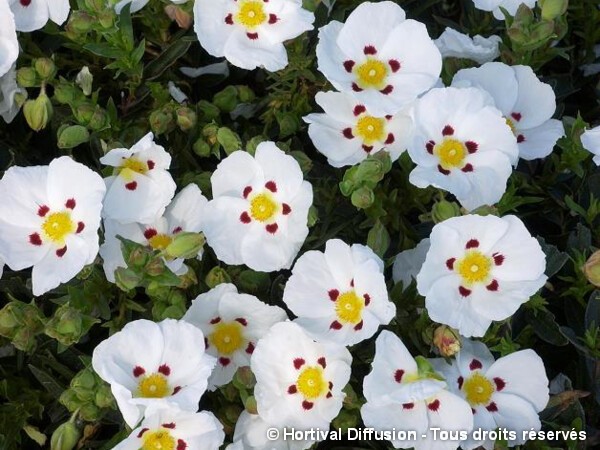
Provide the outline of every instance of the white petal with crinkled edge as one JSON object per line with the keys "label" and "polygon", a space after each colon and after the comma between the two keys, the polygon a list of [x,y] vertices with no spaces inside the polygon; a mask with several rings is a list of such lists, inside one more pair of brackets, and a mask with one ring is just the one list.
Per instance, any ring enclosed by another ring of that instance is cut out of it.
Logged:
{"label": "white petal with crinkled edge", "polygon": [[6,74],[11,68],[16,61],[19,53],[19,46],[17,38],[13,13],[12,13],[6,0],[2,0],[0,3],[0,77]]}
{"label": "white petal with crinkled edge", "polygon": [[50,19],[58,25],[62,25],[66,20],[70,11],[70,7],[69,0],[33,0],[27,5],[22,4],[20,0],[8,0],[12,11],[14,15],[15,23],[17,31],[28,32],[34,31],[42,28]]}
{"label": "white petal with crinkled edge", "polygon": [[267,438],[269,429],[274,427],[268,423],[258,414],[251,414],[244,410],[239,417],[236,423],[233,439],[234,442],[227,447],[226,450],[305,450],[312,446],[316,441],[304,441],[300,440],[284,439],[281,433],[275,441]]}
{"label": "white petal with crinkled edge", "polygon": [[412,249],[402,251],[395,257],[393,267],[393,279],[395,283],[401,282],[404,291],[416,278],[416,277],[425,261],[426,255],[430,247],[430,240],[428,238],[422,240]]}
{"label": "white petal with crinkled edge", "polygon": [[531,160],[546,157],[551,153],[558,140],[565,135],[563,123],[559,120],[555,119],[550,119],[539,126],[525,130],[518,129],[517,132],[524,140],[518,143],[520,157],[525,160]]}
{"label": "white petal with crinkled edge", "polygon": [[493,35],[488,38],[478,35],[472,38],[447,26],[443,33],[434,42],[444,58],[451,57],[469,59],[481,64],[494,60],[500,55],[499,48],[499,43],[503,41],[499,36]]}
{"label": "white petal with crinkled edge", "polygon": [[16,95],[19,94],[26,98],[27,96],[27,91],[17,85],[16,78],[16,64],[14,64],[7,73],[0,78],[0,115],[6,123],[11,123],[19,112],[20,108],[15,99]]}
{"label": "white petal with crinkled edge", "polygon": [[587,128],[581,136],[581,142],[584,148],[590,152],[595,155],[593,159],[594,163],[600,166],[600,126],[592,128],[588,129]]}

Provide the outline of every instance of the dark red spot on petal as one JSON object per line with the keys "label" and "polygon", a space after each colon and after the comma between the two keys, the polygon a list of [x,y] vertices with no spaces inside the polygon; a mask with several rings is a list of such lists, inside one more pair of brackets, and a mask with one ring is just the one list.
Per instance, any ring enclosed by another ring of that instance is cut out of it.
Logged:
{"label": "dark red spot on petal", "polygon": [[231,13],[227,15],[224,20],[226,24],[231,25],[233,25],[234,22],[233,21],[232,15]]}
{"label": "dark red spot on petal", "polygon": [[59,257],[63,257],[67,251],[67,247],[65,244],[65,246],[57,250],[56,251],[56,255]]}
{"label": "dark red spot on petal", "polygon": [[358,116],[366,111],[366,107],[363,105],[359,105],[356,105],[353,110],[353,114],[356,116]]}
{"label": "dark red spot on petal", "polygon": [[137,183],[136,181],[132,181],[132,182],[125,184],[126,189],[132,191],[136,190],[137,188]]}
{"label": "dark red spot on petal", "polygon": [[162,426],[163,428],[174,429],[176,428],[176,424],[173,422],[169,423],[162,424]]}
{"label": "dark red spot on petal", "polygon": [[439,172],[443,174],[444,175],[448,175],[450,174],[450,170],[447,170],[445,169],[440,165],[437,166]]}
{"label": "dark red spot on petal", "polygon": [[512,112],[514,113],[511,113],[511,117],[516,121],[520,121],[522,117],[521,113],[516,112]]}
{"label": "dark red spot on petal", "polygon": [[210,324],[216,324],[220,322],[221,320],[221,318],[220,317],[217,317],[213,318],[210,322]]}
{"label": "dark red spot on petal", "polygon": [[173,391],[173,395],[178,393],[181,389],[181,386],[176,386]]}
{"label": "dark red spot on petal", "polygon": [[34,233],[30,235],[29,236],[29,242],[33,245],[39,246],[42,245],[42,241],[39,234],[38,233]]}
{"label": "dark red spot on petal", "polygon": [[363,150],[367,153],[369,153],[373,150],[373,146],[368,146],[363,144],[362,146]]}
{"label": "dark red spot on petal", "polygon": [[475,142],[471,141],[467,141],[465,144],[466,147],[469,154],[473,154],[474,153],[478,150],[478,144]]}
{"label": "dark red spot on petal", "polygon": [[294,368],[297,370],[298,370],[305,364],[305,360],[302,358],[295,358],[293,361]]}
{"label": "dark red spot on petal", "polygon": [[498,281],[494,279],[491,283],[486,286],[486,289],[493,292],[497,291],[499,287]]}
{"label": "dark red spot on petal", "polygon": [[240,216],[240,221],[245,224],[247,224],[251,222],[251,218],[248,213],[249,212],[244,211]]}
{"label": "dark red spot on petal", "polygon": [[434,412],[438,411],[439,407],[440,407],[440,403],[439,399],[437,399],[427,405],[428,409]]}
{"label": "dark red spot on petal", "polygon": [[48,213],[50,209],[49,207],[45,205],[41,205],[38,210],[37,214],[39,215],[37,216],[43,217]]}
{"label": "dark red spot on petal", "polygon": [[354,278],[352,278],[350,282],[350,286],[353,287],[354,287]]}
{"label": "dark red spot on petal", "polygon": [[326,358],[324,357],[320,357],[317,361],[319,365],[320,365],[324,368],[326,368]]}
{"label": "dark red spot on petal", "polygon": [[332,397],[333,396],[331,392],[329,392],[326,394],[326,398],[328,398],[328,399]]}
{"label": "dark red spot on petal", "polygon": [[274,14],[269,14],[269,19],[268,23],[270,24],[274,24],[279,20],[277,16]]}
{"label": "dark red spot on petal", "polygon": [[207,338],[205,336],[204,340],[205,346],[205,348],[206,350],[209,346],[209,342]]}
{"label": "dark red spot on petal", "polygon": [[267,232],[271,234],[275,234],[276,233],[278,229],[278,225],[277,223],[273,223],[273,224],[266,225],[266,227],[265,228]]}
{"label": "dark red spot on petal", "polygon": [[340,330],[342,328],[342,324],[341,323],[337,321],[333,321],[330,325],[330,329],[336,330]]}
{"label": "dark red spot on petal", "polygon": [[72,210],[76,207],[76,202],[74,198],[70,198],[72,199],[68,199],[65,204],[65,207]]}
{"label": "dark red spot on petal", "polygon": [[246,319],[244,318],[236,318],[235,321],[236,321],[241,324],[241,325],[245,327],[248,323]]}
{"label": "dark red spot on petal", "polygon": [[394,87],[391,85],[387,85],[384,89],[380,90],[381,93],[385,95],[387,95],[391,93],[393,91]]}
{"label": "dark red spot on petal", "polygon": [[456,260],[456,258],[449,258],[446,262],[446,266],[449,270],[453,270],[453,267]]}
{"label": "dark red spot on petal", "polygon": [[147,164],[149,170],[153,170],[155,166],[155,162],[151,160],[149,160],[148,159]]}
{"label": "dark red spot on petal", "polygon": [[333,384],[330,380],[328,384],[329,390],[333,389]]}
{"label": "dark red spot on petal", "polygon": [[365,55],[375,55],[377,52],[376,48],[372,45],[368,45],[364,47],[363,51]]}
{"label": "dark red spot on petal", "polygon": [[348,139],[353,139],[354,137],[352,130],[350,127],[346,127],[348,128],[343,129],[342,133],[345,138]]}
{"label": "dark red spot on petal", "polygon": [[223,357],[221,357],[217,359],[221,365],[225,367],[226,366],[230,364],[231,360],[229,358]]}
{"label": "dark red spot on petal", "polygon": [[178,439],[177,444],[176,450],[186,450],[187,446],[186,442],[184,440],[180,439]]}
{"label": "dark red spot on petal", "polygon": [[523,134],[519,134],[517,137],[517,143],[521,143],[525,141],[526,140],[524,135]]}
{"label": "dark red spot on petal", "polygon": [[388,145],[392,144],[395,140],[394,134],[393,133],[389,133],[387,136],[386,141],[385,139],[384,144]]}
{"label": "dark red spot on petal", "polygon": [[283,203],[282,206],[282,213],[283,215],[287,215],[291,213],[291,208],[287,203]]}
{"label": "dark red spot on petal", "polygon": [[433,150],[435,145],[435,142],[431,140],[425,145],[426,149],[429,154],[433,154]]}
{"label": "dark red spot on petal", "polygon": [[180,233],[182,231],[182,227],[178,226],[174,228],[172,232],[174,234]]}
{"label": "dark red spot on petal", "polygon": [[390,59],[388,62],[389,66],[393,73],[397,72],[399,70],[401,66],[400,62],[394,59]]}
{"label": "dark red spot on petal", "polygon": [[458,388],[461,389],[462,389],[463,381],[464,383],[464,378],[461,376],[459,376],[457,380]]}
{"label": "dark red spot on petal", "polygon": [[480,244],[478,240],[476,239],[471,239],[466,243],[465,247],[466,249],[477,248],[478,248]]}
{"label": "dark red spot on petal", "polygon": [[136,437],[141,438],[145,432],[149,431],[149,428],[142,428]]}
{"label": "dark red spot on petal", "polygon": [[405,372],[404,370],[400,369],[398,369],[394,374],[394,378],[397,383],[401,383],[402,378]]}
{"label": "dark red spot on petal", "polygon": [[371,299],[369,294],[364,294],[363,297],[364,301],[364,305],[367,306],[370,304]]}
{"label": "dark red spot on petal", "polygon": [[502,391],[506,385],[506,383],[503,379],[498,377],[494,377],[493,380],[496,386],[496,390],[498,391]]}
{"label": "dark red spot on petal", "polygon": [[356,83],[353,82],[351,86],[353,91],[358,92],[364,91],[363,90],[363,89],[359,87]]}
{"label": "dark red spot on petal", "polygon": [[333,290],[329,290],[328,293],[330,300],[335,301],[336,301],[339,295],[339,291],[336,289],[331,289]]}
{"label": "dark red spot on petal", "polygon": [[313,408],[314,404],[314,403],[305,400],[302,402],[302,406],[304,410],[309,410]]}
{"label": "dark red spot on petal", "polygon": [[442,131],[442,135],[445,136],[451,136],[454,134],[454,130],[452,126],[448,125],[445,125]]}
{"label": "dark red spot on petal", "polygon": [[475,359],[474,359],[470,362],[469,367],[469,369],[472,371],[483,368],[482,367],[482,363],[479,360]]}
{"label": "dark red spot on petal", "polygon": [[246,33],[246,36],[251,40],[257,40],[259,36],[258,37],[258,33]]}
{"label": "dark red spot on petal", "polygon": [[414,403],[406,403],[402,404],[403,409],[405,409],[409,410],[413,408],[414,407]]}
{"label": "dark red spot on petal", "polygon": [[171,372],[171,371],[170,367],[166,364],[159,365],[158,372],[166,376],[169,376]]}
{"label": "dark red spot on petal", "polygon": [[473,172],[474,168],[473,168],[472,164],[468,163],[460,170],[466,173]]}
{"label": "dark red spot on petal", "polygon": [[462,286],[459,286],[458,290],[461,296],[464,297],[468,297],[472,292],[472,291]]}
{"label": "dark red spot on petal", "polygon": [[472,414],[476,414],[476,410],[473,408],[471,408],[472,412]]}
{"label": "dark red spot on petal", "polygon": [[495,265],[499,266],[502,265],[505,259],[505,258],[502,254],[496,253],[495,253],[492,255],[494,260]]}
{"label": "dark red spot on petal", "polygon": [[144,374],[145,373],[145,369],[140,366],[135,366],[133,370],[133,374],[136,378]]}
{"label": "dark red spot on petal", "polygon": [[357,331],[361,330],[362,329],[364,324],[363,320],[362,319],[359,323],[354,326],[354,330]]}
{"label": "dark red spot on petal", "polygon": [[255,345],[251,342],[249,342],[248,345],[245,350],[247,354],[253,354],[253,353],[255,349]]}
{"label": "dark red spot on petal", "polygon": [[277,186],[275,182],[273,181],[267,181],[269,182],[265,183],[265,188],[274,193],[278,192],[277,191]]}
{"label": "dark red spot on petal", "polygon": [[252,187],[250,186],[246,186],[243,191],[243,198],[244,196],[245,200],[252,191]]}
{"label": "dark red spot on petal", "polygon": [[144,237],[148,240],[157,235],[158,234],[156,229],[152,228],[149,228],[144,231]]}
{"label": "dark red spot on petal", "polygon": [[288,388],[287,393],[290,394],[295,394],[297,393],[297,389],[296,385],[290,385]]}
{"label": "dark red spot on petal", "polygon": [[78,234],[80,233],[84,230],[85,226],[85,225],[82,221],[78,222],[76,232]]}
{"label": "dark red spot on petal", "polygon": [[490,404],[486,406],[486,409],[491,412],[497,412],[498,410],[498,408],[495,402],[491,402]]}
{"label": "dark red spot on petal", "polygon": [[391,120],[393,116],[391,115],[385,115],[385,119],[387,120]]}
{"label": "dark red spot on petal", "polygon": [[355,62],[351,60],[346,60],[348,61],[344,61],[343,64],[345,70],[350,73],[352,70],[355,64]]}

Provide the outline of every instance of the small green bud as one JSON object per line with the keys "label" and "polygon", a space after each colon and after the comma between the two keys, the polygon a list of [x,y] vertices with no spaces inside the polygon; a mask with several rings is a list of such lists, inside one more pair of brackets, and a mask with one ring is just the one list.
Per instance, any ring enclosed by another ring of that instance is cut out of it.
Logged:
{"label": "small green bud", "polygon": [[150,125],[153,132],[157,135],[163,134],[168,132],[174,125],[174,118],[172,113],[166,112],[162,110],[158,110],[152,112],[149,119]]}
{"label": "small green bud", "polygon": [[84,126],[78,125],[72,125],[74,126],[61,127],[58,134],[58,140],[57,144],[59,148],[64,149],[68,149],[76,147],[79,145],[89,141],[90,137],[88,130]]}
{"label": "small green bud", "polygon": [[35,69],[31,67],[23,67],[17,70],[17,81],[18,85],[26,88],[31,87],[36,87],[40,85],[40,80],[37,73]]}
{"label": "small green bud", "polygon": [[568,5],[568,0],[539,0],[539,4],[541,8],[542,18],[545,20],[552,20],[558,17],[563,15],[567,11]]}
{"label": "small green bud", "polygon": [[56,67],[53,61],[49,58],[39,58],[35,60],[34,65],[35,70],[42,80],[47,81],[53,79],[56,73]]}
{"label": "small green bud", "polygon": [[209,157],[211,153],[211,147],[204,139],[200,138],[198,139],[197,139],[193,145],[193,150],[195,154],[201,157]]}
{"label": "small green bud", "polygon": [[191,108],[187,107],[179,107],[176,112],[176,120],[177,124],[182,131],[188,131],[192,129],[196,126],[197,122],[197,116],[195,112]]}
{"label": "small green bud", "polygon": [[224,150],[227,155],[232,153],[237,150],[241,149],[241,140],[237,134],[228,128],[224,127],[220,127],[217,132],[217,140]]}
{"label": "small green bud", "polygon": [[73,450],[76,446],[81,436],[81,432],[75,424],[70,421],[62,424],[53,432],[51,439],[51,450]]}
{"label": "small green bud", "polygon": [[241,86],[237,86],[239,98],[241,103],[250,103],[255,100],[256,96],[253,90],[247,86],[243,85],[239,85]]}
{"label": "small green bud", "polygon": [[88,10],[94,11],[95,12],[99,12],[104,11],[107,7],[106,0],[85,0],[85,4]]}
{"label": "small green bud", "polygon": [[595,286],[600,287],[600,249],[592,254],[583,267],[583,272],[588,281]]}
{"label": "small green bud", "polygon": [[31,129],[37,132],[45,128],[51,119],[53,114],[53,108],[50,100],[44,91],[42,91],[36,100],[27,100],[23,107],[23,112],[26,120]]}
{"label": "small green bud", "polygon": [[280,131],[280,137],[284,138],[293,134],[300,128],[300,122],[297,116],[291,113],[284,113],[276,115],[276,119],[278,123]]}
{"label": "small green bud", "polygon": [[433,204],[432,213],[432,219],[436,224],[453,217],[457,217],[461,215],[460,212],[460,206],[455,202],[450,202],[446,200],[442,200]]}
{"label": "small green bud", "polygon": [[101,11],[97,16],[98,21],[102,27],[106,29],[111,28],[114,24],[116,20],[116,14],[113,9],[108,9],[110,10]]}
{"label": "small green bud", "polygon": [[97,421],[100,417],[102,413],[100,409],[94,404],[90,402],[88,404],[87,402],[84,404],[82,404],[79,413],[79,414],[84,421],[92,422]]}
{"label": "small green bud", "polygon": [[94,112],[89,121],[88,126],[91,130],[96,131],[100,131],[109,127],[109,118],[108,114],[104,109],[97,105]]}
{"label": "small green bud", "polygon": [[245,399],[244,404],[245,409],[248,413],[253,414],[258,414],[256,398],[254,396],[250,396]]}
{"label": "small green bud", "polygon": [[71,382],[70,386],[74,388],[74,387],[78,387],[91,390],[95,387],[97,379],[92,370],[90,366],[81,371],[75,376]]}
{"label": "small green bud", "polygon": [[431,378],[439,380],[444,380],[434,369],[431,363],[424,356],[419,355],[414,358],[417,365],[418,373],[420,378],[426,379],[427,378]]}
{"label": "small green bud", "polygon": [[12,336],[14,329],[19,325],[21,321],[17,319],[17,314],[22,315],[18,310],[15,310],[14,303],[10,303],[0,310],[0,335],[8,337]]}
{"label": "small green bud", "polygon": [[54,92],[53,99],[62,104],[72,104],[76,100],[80,98],[81,92],[74,86],[66,81],[62,81],[62,82],[54,86]]}
{"label": "small green bud", "polygon": [[163,259],[160,257],[155,257],[149,261],[149,262],[145,267],[146,272],[149,276],[154,277],[164,274],[167,269]]}
{"label": "small green bud", "polygon": [[256,379],[249,366],[244,366],[239,368],[238,368],[235,374],[234,379],[237,384],[247,389],[252,389],[256,383]]}
{"label": "small green bud", "polygon": [[205,138],[209,145],[214,145],[218,143],[218,138],[217,136],[219,128],[216,124],[207,124],[202,130],[202,136]]}
{"label": "small green bud", "polygon": [[114,408],[115,402],[114,398],[108,385],[102,384],[98,389],[96,393],[94,403],[100,408]]}
{"label": "small green bud", "polygon": [[231,279],[229,275],[223,268],[216,266],[211,269],[205,278],[205,282],[211,289],[222,283],[230,283]]}
{"label": "small green bud", "polygon": [[74,115],[78,122],[82,125],[87,126],[90,122],[90,121],[94,114],[96,109],[92,104],[85,103],[77,106],[74,111]]}
{"label": "small green bud", "polygon": [[165,251],[167,255],[173,258],[182,258],[187,259],[196,257],[201,250],[205,242],[205,238],[201,233],[185,232],[181,232],[176,234],[171,243],[166,247]]}
{"label": "small green bud", "polygon": [[218,107],[211,103],[205,100],[200,100],[197,105],[201,118],[205,121],[209,121],[216,120],[220,115],[220,111]]}
{"label": "small green bud", "polygon": [[370,188],[363,186],[351,193],[351,201],[354,206],[360,209],[365,209],[371,206],[375,202],[375,197],[374,193]]}
{"label": "small green bud", "polygon": [[228,113],[234,110],[239,102],[238,96],[238,92],[235,86],[229,85],[223,90],[217,93],[213,98],[213,104],[218,107],[222,111]]}
{"label": "small green bud", "polygon": [[83,92],[85,96],[89,96],[92,92],[93,76],[89,70],[88,66],[84,66],[78,74],[77,74],[75,82],[80,87]]}
{"label": "small green bud", "polygon": [[92,29],[96,22],[96,20],[93,16],[89,14],[84,11],[79,10],[75,10],[71,12],[68,22],[65,27],[66,30],[72,39],[74,39],[79,35],[86,34]]}

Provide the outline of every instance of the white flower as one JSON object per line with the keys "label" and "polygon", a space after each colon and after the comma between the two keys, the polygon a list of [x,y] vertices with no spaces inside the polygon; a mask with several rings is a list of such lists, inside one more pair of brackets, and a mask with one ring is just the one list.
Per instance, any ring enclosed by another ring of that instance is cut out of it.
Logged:
{"label": "white flower", "polygon": [[283,300],[294,314],[299,317],[295,322],[302,327],[314,338],[320,341],[330,341],[344,345],[352,345],[369,338],[376,332],[379,326],[388,324],[395,315],[396,311],[395,305],[389,301],[383,271],[383,261],[368,247],[357,244],[350,246],[338,239],[327,240],[325,252],[313,251],[306,252],[297,260],[284,291]]}
{"label": "white flower", "polygon": [[268,272],[290,267],[308,233],[307,219],[313,196],[311,184],[303,180],[303,175],[297,160],[283,152],[272,142],[264,142],[258,145],[254,158],[244,151],[236,151],[221,162],[211,177],[213,200],[206,206],[203,226],[208,245],[214,250],[218,259],[228,264],[245,264],[254,270]]}
{"label": "white flower", "polygon": [[258,342],[251,360],[251,368],[256,377],[255,396],[257,403],[258,412],[266,422],[279,427],[283,426],[304,429],[313,427],[326,429],[339,412],[345,395],[342,390],[349,381],[351,356],[345,348],[336,344],[314,342],[297,324],[290,322],[283,322],[274,325],[268,333]]}
{"label": "white flower", "polygon": [[68,157],[64,156],[53,160],[49,166],[9,167],[0,183],[0,254],[11,269],[20,270],[33,266],[32,276],[33,294],[38,296],[72,279],[84,266],[93,262],[98,252],[98,230],[100,223],[100,214],[105,188],[99,175]]}
{"label": "white flower", "polygon": [[16,61],[19,53],[19,46],[17,38],[14,17],[6,0],[0,0],[0,78],[9,71]]}
{"label": "white flower", "polygon": [[363,392],[367,401],[361,409],[361,415],[366,426],[377,430],[416,431],[417,439],[395,440],[391,441],[395,448],[414,448],[420,450],[457,449],[459,440],[435,440],[430,428],[438,428],[448,432],[469,431],[473,428],[473,418],[469,404],[458,396],[446,390],[446,383],[419,373],[419,366],[400,339],[392,333],[385,330],[377,337],[375,355],[372,365],[372,371],[364,379]]}
{"label": "white flower", "polygon": [[524,4],[530,8],[534,7],[537,0],[473,0],[476,8],[485,11],[492,11],[495,18],[499,20],[503,20],[506,18],[500,8],[500,7],[504,8],[512,17],[516,14],[518,7],[522,4]]}
{"label": "white flower", "polygon": [[340,167],[357,164],[371,155],[385,149],[390,155],[394,162],[406,148],[411,137],[412,129],[412,120],[408,114],[400,113],[378,117],[371,114],[368,109],[354,97],[347,93],[331,92],[318,92],[315,99],[325,112],[310,114],[303,119],[309,124],[308,133],[316,148],[328,158],[328,162],[334,167]]}
{"label": "white flower", "polygon": [[288,63],[287,52],[282,42],[292,39],[313,28],[314,14],[304,9],[301,0],[196,0],[194,7],[195,30],[201,45],[209,54],[218,57],[224,56],[231,64],[249,70],[262,66],[267,70],[273,72],[284,68]]}
{"label": "white flower", "polygon": [[93,351],[92,364],[94,369],[102,379],[111,385],[111,390],[125,421],[130,427],[134,427],[144,415],[144,411],[149,407],[167,407],[174,404],[184,411],[197,412],[199,400],[207,388],[207,380],[216,362],[214,358],[205,353],[204,336],[201,330],[186,322],[168,319],[158,323],[145,320],[137,320],[129,323],[121,330],[102,342]]}
{"label": "white flower", "polygon": [[236,423],[233,439],[233,443],[227,446],[227,450],[303,450],[307,449],[316,442],[291,439],[284,439],[281,432],[276,440],[269,439],[267,434],[269,429],[274,427],[268,423],[258,414],[251,414],[243,410]]}
{"label": "white flower", "polygon": [[69,0],[8,0],[15,19],[16,31],[29,32],[40,29],[45,26],[49,19],[58,25],[62,25],[66,20],[70,11],[70,7]]}
{"label": "white flower", "polygon": [[317,48],[318,68],[337,90],[351,92],[373,115],[382,116],[398,112],[435,84],[441,72],[442,60],[440,53],[428,34],[425,25],[413,20],[405,20],[405,12],[401,7],[390,1],[375,2],[363,2],[351,13],[344,24],[337,21],[332,21],[320,29]]}
{"label": "white flower", "polygon": [[[474,421],[474,429],[481,429],[485,431],[493,431],[499,427],[516,432],[516,439],[507,441],[509,447],[523,444],[528,439],[523,439],[523,431],[540,431],[541,425],[538,413],[544,409],[549,399],[548,381],[542,359],[532,350],[528,349],[510,354],[495,361],[485,344],[464,339],[462,348],[453,362],[449,364],[442,358],[431,360],[435,368],[445,377],[450,389],[469,403],[472,409]],[[472,438],[460,444],[462,449],[469,450],[482,446],[488,450],[494,449],[494,441],[489,439],[477,441]]]}
{"label": "white flower", "polygon": [[496,106],[503,114],[507,123],[517,138],[520,157],[527,160],[542,158],[550,154],[557,140],[564,135],[564,128],[562,122],[551,118],[555,112],[556,106],[555,94],[551,86],[540,81],[530,67],[521,65],[511,66],[498,62],[489,62],[478,68],[462,69],[455,75],[452,85],[457,87],[472,86],[483,89],[493,97]]}
{"label": "white flower", "polygon": [[[136,223],[124,224],[109,219],[104,221],[105,239],[100,248],[100,254],[103,259],[103,267],[107,280],[114,283],[115,279],[114,272],[119,267],[127,267],[121,248],[121,242],[117,236],[148,246],[156,250],[164,250],[173,240],[176,235],[181,232],[201,232],[201,222],[204,213],[203,211],[208,201],[202,194],[197,185],[190,184],[177,194],[166,210],[164,215],[150,224],[145,225]],[[184,275],[188,269],[181,257],[170,260],[165,260],[167,267],[177,275]],[[202,255],[202,249],[198,256]]]}
{"label": "white flower", "polygon": [[4,75],[0,77],[0,115],[6,123],[10,123],[15,118],[21,108],[16,101],[16,95],[19,94],[26,96],[27,93],[25,89],[20,88],[17,84],[16,79],[16,67],[14,64],[9,71]]}
{"label": "white flower", "polygon": [[596,128],[586,129],[580,138],[583,147],[587,150],[594,154],[593,160],[596,165],[600,165],[600,127],[594,127]]}
{"label": "white flower", "polygon": [[455,195],[461,204],[469,211],[483,205],[490,205],[500,200],[506,188],[506,182],[512,171],[512,164],[516,164],[518,157],[517,141],[501,114],[493,105],[493,99],[482,90],[475,88],[456,89],[451,87],[432,89],[416,102],[414,117],[416,125],[415,137],[408,149],[410,156],[417,166],[410,174],[409,181],[416,186],[423,188],[431,185],[446,190]]}
{"label": "white flower", "polygon": [[481,64],[495,60],[500,54],[499,45],[503,41],[499,36],[493,35],[488,38],[478,35],[476,35],[472,38],[447,26],[443,33],[434,42],[444,58],[451,57],[469,59]]}
{"label": "white flower", "polygon": [[171,161],[171,156],[160,146],[154,143],[152,133],[148,133],[130,149],[118,148],[110,151],[100,159],[101,163],[115,167],[114,175],[104,178],[107,188],[102,217],[115,220],[121,223],[130,223],[137,222],[145,224],[151,223],[162,215],[175,193],[176,185],[168,171]]}
{"label": "white flower", "polygon": [[464,336],[483,336],[492,321],[504,320],[512,315],[524,303],[544,285],[547,278],[544,274],[546,264],[545,255],[536,239],[531,236],[520,219],[511,215],[503,217],[469,215],[449,219],[436,225],[430,236],[431,246],[421,270],[417,277],[417,287],[420,294],[425,296],[428,313],[432,320],[456,328]]}
{"label": "white flower", "polygon": [[158,409],[148,409],[146,416],[139,426],[132,431],[128,438],[116,445],[112,450],[152,450],[156,449],[171,450],[216,450],[222,445],[225,436],[222,425],[216,417],[210,412],[203,411],[199,412],[186,412],[173,407]]}
{"label": "white flower", "polygon": [[395,283],[402,282],[403,291],[415,280],[425,260],[426,255],[430,247],[430,242],[429,237],[420,241],[415,248],[400,252],[395,258],[393,266],[393,279]]}
{"label": "white flower", "polygon": [[217,387],[229,383],[238,368],[250,365],[250,358],[255,348],[257,341],[276,323],[288,319],[285,311],[279,307],[267,305],[252,295],[238,293],[237,288],[232,284],[219,284],[214,288],[196,298],[182,319],[191,323],[201,329],[205,336],[205,343],[208,354],[217,357],[217,365],[209,380],[209,389],[213,390]]}

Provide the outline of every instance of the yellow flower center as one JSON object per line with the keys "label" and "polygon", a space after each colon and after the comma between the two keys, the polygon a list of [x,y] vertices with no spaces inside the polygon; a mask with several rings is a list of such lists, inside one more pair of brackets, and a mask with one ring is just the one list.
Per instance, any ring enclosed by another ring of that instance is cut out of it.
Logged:
{"label": "yellow flower center", "polygon": [[369,145],[375,142],[383,141],[386,136],[385,131],[385,119],[369,116],[362,116],[357,122],[355,129],[355,134],[361,138],[365,144]]}
{"label": "yellow flower center", "polygon": [[509,127],[511,129],[512,133],[516,135],[516,129],[513,120],[509,118],[505,118],[506,123]]}
{"label": "yellow flower center", "polygon": [[325,394],[328,390],[328,382],[324,379],[322,366],[309,366],[302,370],[297,379],[296,385],[299,392],[308,400],[315,399]]}
{"label": "yellow flower center", "polygon": [[61,246],[63,245],[66,237],[70,234],[74,233],[77,229],[77,225],[72,220],[69,212],[65,211],[49,214],[44,222],[43,221],[42,228],[43,232],[48,239]]}
{"label": "yellow flower center", "polygon": [[126,181],[130,181],[134,179],[135,174],[146,174],[148,170],[148,164],[132,156],[124,160],[123,161],[120,167],[117,168],[118,175],[122,176]]}
{"label": "yellow flower center", "polygon": [[444,169],[449,170],[455,168],[459,168],[464,166],[464,162],[467,152],[465,145],[461,142],[455,139],[446,139],[434,148],[434,152],[437,156],[439,158],[440,164]]}
{"label": "yellow flower center", "polygon": [[148,240],[149,244],[153,249],[158,250],[163,250],[167,248],[168,246],[172,241],[172,237],[169,236],[165,234],[157,234],[149,239]]}
{"label": "yellow flower center", "polygon": [[244,340],[241,323],[236,322],[221,322],[216,325],[213,332],[208,337],[209,341],[217,350],[220,354],[229,355],[238,350],[243,346]]}
{"label": "yellow flower center", "polygon": [[143,441],[142,445],[141,450],[174,450],[176,447],[176,442],[175,438],[171,435],[169,431],[161,429],[157,431],[148,432],[144,433],[143,437]]}
{"label": "yellow flower center", "polygon": [[267,15],[264,10],[263,2],[255,0],[247,0],[241,2],[240,6],[236,15],[236,21],[248,29],[252,29],[264,23],[267,19]]}
{"label": "yellow flower center", "polygon": [[338,319],[343,323],[358,324],[362,319],[362,312],[364,308],[364,300],[357,296],[353,290],[344,293],[339,296],[335,303],[335,308]]}
{"label": "yellow flower center", "polygon": [[279,209],[279,205],[273,198],[271,195],[265,192],[254,196],[250,202],[250,213],[253,218],[258,221],[262,222],[266,222],[271,220],[275,216]]}
{"label": "yellow flower center", "polygon": [[489,279],[494,260],[477,250],[469,250],[462,259],[459,260],[456,264],[456,269],[461,278],[464,285],[470,286],[476,283],[484,282]]}
{"label": "yellow flower center", "polygon": [[478,405],[485,405],[489,404],[492,395],[495,390],[493,384],[484,376],[477,372],[465,380],[462,388],[465,393],[468,403],[473,406]]}
{"label": "yellow flower center", "polygon": [[139,382],[138,387],[138,396],[145,398],[162,398],[171,395],[172,391],[165,376],[160,373],[153,373],[153,374],[144,376]]}
{"label": "yellow flower center", "polygon": [[388,75],[388,65],[378,59],[368,58],[366,61],[359,65],[353,70],[357,78],[357,83],[361,88],[365,89],[369,88],[382,89],[386,86],[386,79]]}

